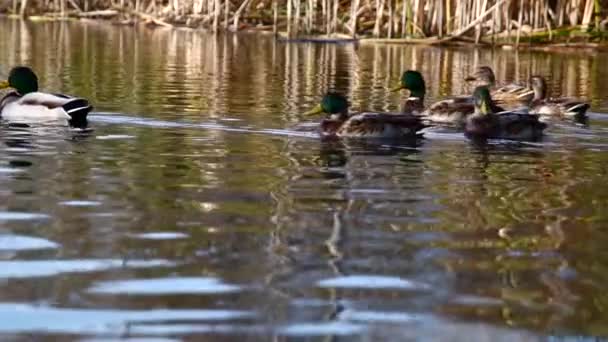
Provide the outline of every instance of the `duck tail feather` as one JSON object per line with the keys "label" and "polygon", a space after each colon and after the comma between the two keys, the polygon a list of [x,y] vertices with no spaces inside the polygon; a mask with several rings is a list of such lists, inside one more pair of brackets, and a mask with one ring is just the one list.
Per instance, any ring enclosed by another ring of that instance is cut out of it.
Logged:
{"label": "duck tail feather", "polygon": [[566,109],[566,113],[568,113],[572,115],[585,115],[587,111],[590,106],[588,103],[584,103],[582,102],[580,103],[576,103],[572,105]]}
{"label": "duck tail feather", "polygon": [[65,103],[62,107],[65,111],[71,118],[69,121],[72,126],[79,128],[85,128],[87,125],[87,117],[88,113],[92,110],[92,107],[87,100],[77,98]]}

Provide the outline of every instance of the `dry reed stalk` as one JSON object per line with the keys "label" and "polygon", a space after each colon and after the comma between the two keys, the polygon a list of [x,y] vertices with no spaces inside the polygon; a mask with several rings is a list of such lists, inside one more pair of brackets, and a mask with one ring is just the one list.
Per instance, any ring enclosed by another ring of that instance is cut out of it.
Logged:
{"label": "dry reed stalk", "polygon": [[377,38],[380,37],[381,22],[382,22],[383,17],[383,13],[385,0],[375,0],[376,4],[376,10],[377,8],[376,14],[376,18],[373,31],[373,36]]}
{"label": "dry reed stalk", "polygon": [[566,7],[564,3],[565,0],[557,0],[557,2],[556,7],[558,12],[557,15],[557,26],[563,26],[564,22],[564,18],[566,9],[565,7]]}
{"label": "dry reed stalk", "polygon": [[600,20],[601,10],[601,5],[600,0],[595,0],[594,3],[595,24],[595,29],[598,30],[600,29],[601,24]]}
{"label": "dry reed stalk", "polygon": [[306,31],[308,35],[312,32],[314,21],[313,23],[314,17],[314,9],[313,0],[307,0],[306,21]]}
{"label": "dry reed stalk", "polygon": [[[478,23],[477,28],[475,40],[475,43],[478,44],[481,38],[482,30],[482,26],[483,20]],[[481,16],[482,13],[486,11],[487,4],[487,0],[483,0],[483,1],[478,8],[478,17]]]}
{"label": "dry reed stalk", "polygon": [[388,2],[388,23],[387,34],[387,38],[392,38],[393,30],[393,19],[392,21],[393,15],[393,11],[392,0],[387,0]]}
{"label": "dry reed stalk", "polygon": [[523,12],[523,4],[524,0],[520,0],[519,4],[518,17],[518,28],[516,42],[516,47],[518,47],[520,42],[521,32],[522,28]]}
{"label": "dry reed stalk", "polygon": [[452,30],[452,24],[451,19],[452,21],[451,14],[451,0],[446,0],[445,2],[446,14],[445,12],[446,24],[446,29],[447,33],[450,33]]}
{"label": "dry reed stalk", "polygon": [[276,35],[278,32],[277,21],[278,23],[278,0],[273,0],[273,4],[272,2],[273,8],[273,33]]}
{"label": "dry reed stalk", "polygon": [[[230,1],[228,0],[223,0],[225,1],[224,10],[224,29],[227,30],[229,26],[229,19],[228,19],[230,8]],[[243,5],[245,6],[248,4],[248,0],[244,1],[242,7]],[[235,26],[235,32],[238,28],[238,26],[236,23]],[[236,20],[238,23],[238,18]],[[235,16],[237,15],[235,12]],[[177,1],[179,0],[175,0]]]}
{"label": "dry reed stalk", "polygon": [[213,9],[214,9],[213,20],[213,32],[218,32],[219,17],[221,9],[220,4],[220,0],[214,0],[214,4]]}
{"label": "dry reed stalk", "polygon": [[[20,11],[19,13],[20,17],[24,18],[26,13],[27,4],[27,0],[21,0],[21,4]],[[15,1],[14,3],[16,3],[16,0]]]}
{"label": "dry reed stalk", "polygon": [[[251,1],[252,0],[245,0],[237,10],[234,14],[233,19],[233,30],[236,31],[238,30],[238,25],[239,19],[241,14]],[[228,8],[226,8],[225,11],[226,15],[228,12]],[[228,3],[228,1],[225,2]],[[228,20],[225,21],[228,22]]]}
{"label": "dry reed stalk", "polygon": [[463,25],[462,7],[463,2],[461,1],[462,2],[457,2],[456,5],[454,17],[455,19],[455,25],[454,29],[457,30],[464,26]]}
{"label": "dry reed stalk", "polygon": [[575,26],[579,25],[578,24],[580,5],[580,1],[578,0],[571,0],[571,1],[567,3],[570,8],[568,11],[569,15],[569,20],[571,25]]}
{"label": "dry reed stalk", "polygon": [[[475,44],[479,44],[479,40],[481,37],[481,22],[479,22],[475,28]],[[475,1],[475,16],[478,17],[481,13],[482,0],[479,0]]]}
{"label": "dry reed stalk", "polygon": [[325,21],[326,33],[328,36],[331,32],[331,0],[325,0],[326,9],[325,16]]}
{"label": "dry reed stalk", "polygon": [[333,0],[333,11],[331,27],[331,34],[335,33],[337,31],[338,23],[338,14],[339,0]]}
{"label": "dry reed stalk", "polygon": [[409,0],[403,0],[402,2],[402,6],[401,25],[401,37],[406,37],[407,35],[407,10],[409,2]]}
{"label": "dry reed stalk", "polygon": [[[321,0],[321,12],[322,22],[325,23],[326,21],[328,9],[327,6],[328,6],[327,3],[328,0]],[[322,25],[325,26],[325,32],[328,33],[328,28],[326,27],[328,26]]]}
{"label": "dry reed stalk", "polygon": [[437,14],[438,32],[438,36],[441,37],[443,36],[443,23],[444,19],[443,6],[443,0],[437,0]]}
{"label": "dry reed stalk", "polygon": [[414,0],[414,6],[412,11],[413,19],[413,25],[411,31],[413,35],[415,28],[413,27],[418,27],[418,19],[420,10],[420,1],[422,0]]}
{"label": "dry reed stalk", "polygon": [[315,22],[318,22],[318,17],[317,12],[318,4],[319,0],[311,0],[313,1],[313,5],[311,11],[312,11],[311,16],[311,24],[313,24],[313,26]]}
{"label": "dry reed stalk", "polygon": [[582,25],[582,30],[584,30],[588,29],[589,25],[591,22],[592,16],[593,14],[594,0],[586,0],[583,14]]}
{"label": "dry reed stalk", "polygon": [[349,22],[349,27],[351,31],[352,36],[356,38],[357,28],[357,21],[359,5],[360,0],[353,0],[351,3],[351,10]]}
{"label": "dry reed stalk", "polygon": [[296,35],[298,35],[300,30],[300,26],[301,10],[301,0],[294,0],[295,6],[296,7],[295,20],[294,30]]}
{"label": "dry reed stalk", "polygon": [[511,0],[508,0],[505,6],[506,7],[504,13],[505,16],[504,19],[506,27],[507,34],[507,38],[510,42],[511,38],[511,21],[510,16]]}
{"label": "dry reed stalk", "polygon": [[547,30],[548,30],[549,34],[549,40],[552,41],[553,37],[551,22],[549,18],[549,6],[545,6],[544,11],[544,18]]}
{"label": "dry reed stalk", "polygon": [[424,14],[426,15],[427,20],[424,20],[422,25],[423,32],[432,32],[437,29],[436,28],[437,12],[435,8],[435,1],[437,0],[430,0],[427,7],[424,9],[426,10]]}
{"label": "dry reed stalk", "polygon": [[292,36],[292,4],[291,0],[286,0],[287,4],[287,35],[290,39]]}
{"label": "dry reed stalk", "polygon": [[[495,10],[495,8],[500,6],[507,1],[505,0],[497,0],[495,4],[484,12],[474,20],[466,26],[459,30],[451,34],[451,36],[443,39],[442,41],[446,41],[450,39],[458,38],[474,27],[478,25],[484,21],[487,16]],[[519,0],[522,1],[524,0]]]}

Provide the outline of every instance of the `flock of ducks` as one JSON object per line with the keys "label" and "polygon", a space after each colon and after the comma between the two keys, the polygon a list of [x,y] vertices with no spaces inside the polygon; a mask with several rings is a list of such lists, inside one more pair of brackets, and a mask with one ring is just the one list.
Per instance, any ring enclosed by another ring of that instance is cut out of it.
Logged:
{"label": "flock of ducks", "polygon": [[[316,107],[306,114],[327,114],[320,124],[321,135],[325,137],[392,138],[405,138],[422,136],[421,130],[430,124],[449,124],[463,127],[466,135],[472,138],[522,140],[537,140],[542,136],[543,130],[547,127],[544,118],[572,118],[580,120],[585,118],[589,104],[578,100],[566,98],[548,98],[546,81],[540,76],[533,76],[530,80],[531,88],[515,84],[498,87],[492,69],[486,66],[477,69],[475,73],[464,80],[477,86],[471,96],[458,96],[442,100],[425,107],[424,102],[426,87],[424,79],[420,72],[411,70],[404,72],[398,86],[391,91],[408,90],[410,95],[402,102],[401,113],[376,113],[366,112],[354,114],[349,113],[347,98],[337,93],[327,93]],[[19,66],[11,70],[7,81],[0,82],[0,89],[7,88],[14,89],[0,100],[0,116],[5,120],[32,122],[48,120],[65,120],[75,127],[86,127],[88,113],[93,109],[87,100],[59,94],[44,93],[38,90],[38,78],[29,67]]]}
{"label": "flock of ducks", "polygon": [[567,98],[548,98],[546,80],[541,76],[533,76],[530,80],[531,88],[516,84],[497,87],[494,73],[490,67],[482,66],[472,75],[464,80],[476,86],[472,96],[458,96],[442,100],[425,107],[424,102],[426,88],[424,79],[419,71],[409,70],[403,73],[399,85],[391,91],[408,90],[410,95],[402,102],[401,113],[376,113],[366,112],[349,115],[347,99],[339,93],[327,93],[316,107],[305,114],[310,115],[325,113],[326,117],[320,124],[321,135],[325,137],[394,138],[421,137],[421,130],[431,124],[449,124],[464,128],[465,135],[471,138],[485,139],[536,140],[541,138],[548,119],[560,119],[569,118],[579,121],[585,119],[589,104],[583,101]]}

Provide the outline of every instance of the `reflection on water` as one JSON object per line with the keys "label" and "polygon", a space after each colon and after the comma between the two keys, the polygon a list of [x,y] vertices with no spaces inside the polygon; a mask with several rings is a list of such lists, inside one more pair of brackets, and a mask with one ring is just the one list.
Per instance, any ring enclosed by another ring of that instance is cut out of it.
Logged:
{"label": "reflection on water", "polygon": [[89,292],[97,294],[114,294],[137,295],[152,295],[175,294],[217,294],[235,292],[240,291],[239,287],[234,285],[221,283],[218,279],[212,278],[187,278],[167,277],[169,278],[132,280],[113,282],[104,282],[96,284],[93,288],[89,289]]}
{"label": "reflection on water", "polygon": [[[519,52],[413,46],[278,44],[270,37],[244,34],[214,36],[192,31],[122,27],[90,23],[30,23],[0,19],[0,74],[17,64],[33,65],[45,89],[88,97],[97,109],[91,116],[92,131],[82,132],[48,124],[28,127],[3,123],[0,129],[0,286],[0,333],[8,337],[53,337],[57,340],[170,340],[286,340],[293,337],[362,340],[444,339],[541,340],[550,335],[607,335],[605,280],[608,261],[606,231],[608,125],[603,112],[608,112],[605,54]],[[566,122],[554,124],[541,143],[510,143],[472,144],[456,131],[431,128],[424,140],[408,143],[377,141],[320,141],[304,113],[327,88],[347,93],[355,109],[397,110],[400,96],[386,91],[406,68],[419,68],[427,79],[430,100],[469,91],[461,79],[480,64],[493,66],[500,81],[523,80],[536,73],[549,76],[552,94],[590,98],[593,113],[587,126]]]}

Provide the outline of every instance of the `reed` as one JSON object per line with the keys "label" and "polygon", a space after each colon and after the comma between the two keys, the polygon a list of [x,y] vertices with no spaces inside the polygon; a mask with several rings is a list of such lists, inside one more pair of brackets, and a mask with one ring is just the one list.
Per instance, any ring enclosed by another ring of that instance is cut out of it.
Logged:
{"label": "reed", "polygon": [[458,37],[472,39],[478,42],[488,37],[505,37],[511,40],[511,31],[517,30],[516,44],[535,30],[546,30],[550,32],[560,28],[600,29],[602,20],[608,14],[602,10],[608,6],[608,0],[349,0],[144,0],[12,0],[12,6],[6,6],[5,11],[22,17],[44,14],[55,17],[97,17],[121,20],[135,18],[152,24],[183,25],[206,28],[215,31],[222,29],[238,30],[243,29],[266,29],[278,32],[285,30],[290,37],[305,34],[324,33],[330,35],[336,33],[347,34],[354,37],[366,36],[394,38]]}

